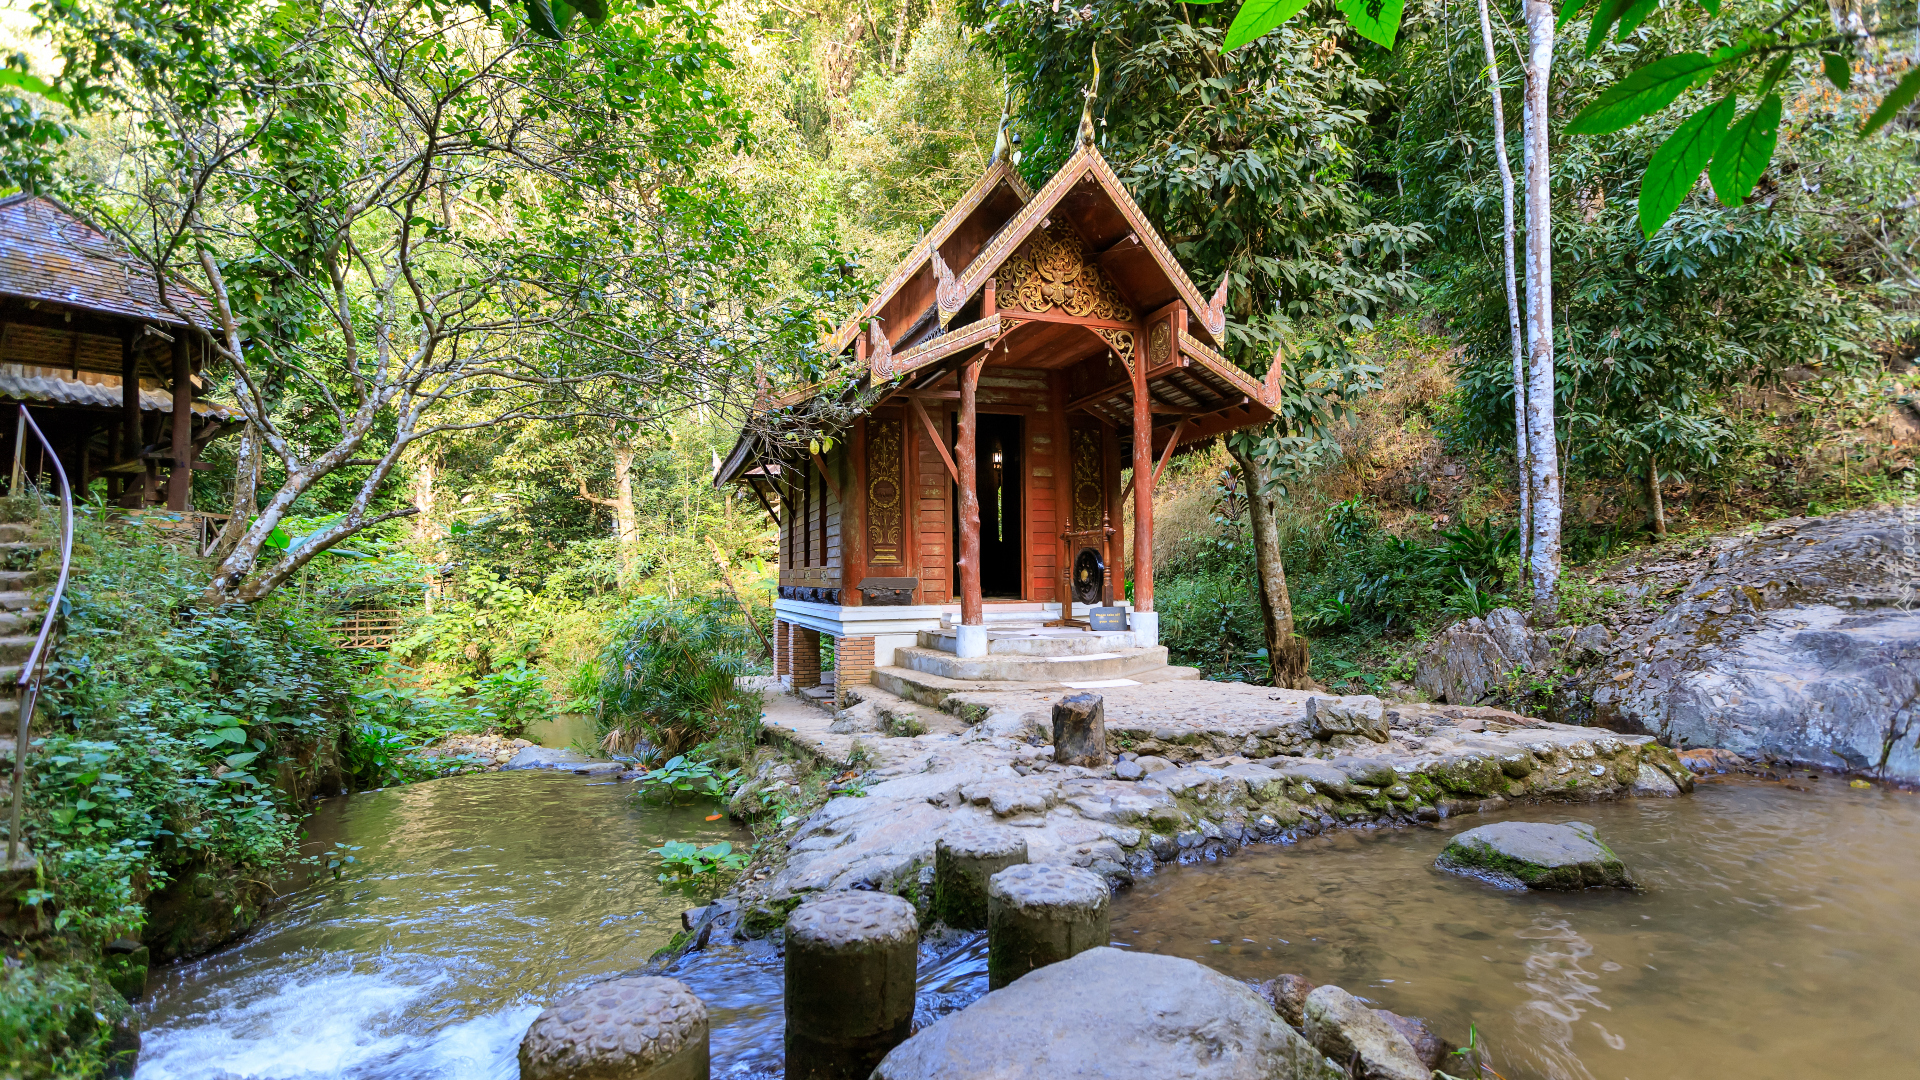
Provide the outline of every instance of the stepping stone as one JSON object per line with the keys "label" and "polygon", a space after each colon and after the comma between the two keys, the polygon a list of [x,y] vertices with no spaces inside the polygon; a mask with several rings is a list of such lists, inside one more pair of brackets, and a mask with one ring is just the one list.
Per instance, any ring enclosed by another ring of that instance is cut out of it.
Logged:
{"label": "stepping stone", "polygon": [[1505,887],[1544,890],[1576,890],[1593,887],[1636,887],[1620,858],[1598,839],[1594,827],[1582,823],[1499,822],[1470,829],[1454,837],[1434,864],[1440,869],[1477,877]]}

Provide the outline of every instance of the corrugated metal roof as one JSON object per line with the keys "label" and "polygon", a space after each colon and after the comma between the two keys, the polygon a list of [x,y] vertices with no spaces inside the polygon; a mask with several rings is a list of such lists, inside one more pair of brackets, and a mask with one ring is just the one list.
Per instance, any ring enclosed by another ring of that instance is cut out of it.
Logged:
{"label": "corrugated metal roof", "polygon": [[[0,200],[0,293],[165,324],[184,324],[160,302],[156,277],[108,237],[55,200],[42,196],[20,194]],[[198,313],[203,325],[212,326],[210,307],[199,293],[175,281],[168,289],[175,304]]]}
{"label": "corrugated metal roof", "polygon": [[[100,381],[81,381],[48,373],[45,369],[0,363],[0,396],[20,401],[31,401],[118,409],[123,406],[121,385],[117,376],[100,377]],[[145,411],[172,413],[172,394],[165,390],[142,387],[140,391],[141,408]],[[196,416],[210,416],[224,421],[238,419],[244,414],[236,407],[213,402],[194,401],[191,408]]]}

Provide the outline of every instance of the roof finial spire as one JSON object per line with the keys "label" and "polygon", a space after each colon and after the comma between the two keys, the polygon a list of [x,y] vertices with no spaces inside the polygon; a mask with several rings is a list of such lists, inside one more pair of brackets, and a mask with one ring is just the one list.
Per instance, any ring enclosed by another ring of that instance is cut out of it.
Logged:
{"label": "roof finial spire", "polygon": [[1009,84],[1003,79],[1004,92],[1003,105],[996,141],[988,165],[991,166],[1008,157],[1009,139],[1008,131],[1010,123],[1011,89]]}
{"label": "roof finial spire", "polygon": [[1091,49],[1093,67],[1092,78],[1089,86],[1085,93],[1085,101],[1078,131],[1078,143],[1082,146],[1093,146],[1095,136],[1093,113],[1093,105],[1098,93],[1100,74],[1100,66],[1097,53],[1097,42]]}

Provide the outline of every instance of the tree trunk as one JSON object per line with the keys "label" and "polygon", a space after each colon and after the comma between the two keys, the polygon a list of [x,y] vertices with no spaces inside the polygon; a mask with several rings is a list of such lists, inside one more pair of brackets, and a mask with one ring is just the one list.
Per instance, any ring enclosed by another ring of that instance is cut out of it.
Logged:
{"label": "tree trunk", "polygon": [[1252,456],[1230,443],[1230,448],[1242,475],[1247,495],[1256,570],[1259,580],[1264,642],[1268,653],[1272,686],[1304,690],[1308,684],[1309,651],[1306,639],[1295,634],[1293,613],[1286,580],[1276,500]]}
{"label": "tree trunk", "polygon": [[1667,536],[1667,525],[1656,458],[1650,455],[1646,480],[1654,535],[1663,539]]}
{"label": "tree trunk", "polygon": [[1555,10],[1546,0],[1524,0],[1530,53],[1527,67],[1525,124],[1526,220],[1525,276],[1530,377],[1526,410],[1532,481],[1532,527],[1530,561],[1533,582],[1533,609],[1536,617],[1549,617],[1555,607],[1560,561],[1561,498],[1554,411],[1555,386],[1551,270],[1551,228],[1548,95],[1555,37]]}
{"label": "tree trunk", "polygon": [[1504,106],[1497,55],[1487,0],[1479,0],[1479,14],[1490,85],[1495,154],[1502,186],[1504,271],[1509,324],[1516,433],[1516,452],[1522,574],[1526,575],[1531,529],[1531,463],[1527,426],[1527,368],[1516,279],[1515,254],[1515,183],[1508,152],[1504,122]]}
{"label": "tree trunk", "polygon": [[209,557],[217,563],[224,563],[237,547],[257,511],[257,488],[262,449],[253,425],[247,422],[242,429],[236,453],[234,495],[230,518],[217,538]]}
{"label": "tree trunk", "polygon": [[414,528],[414,540],[422,546],[431,543],[434,538],[434,528],[433,515],[435,507],[437,464],[432,458],[423,456],[418,462],[413,485],[413,503],[420,512]]}
{"label": "tree trunk", "polygon": [[613,468],[615,484],[615,496],[611,504],[614,516],[619,555],[620,575],[623,586],[630,582],[637,568],[638,527],[632,479],[632,469],[634,450],[631,444],[623,442],[613,448]]}

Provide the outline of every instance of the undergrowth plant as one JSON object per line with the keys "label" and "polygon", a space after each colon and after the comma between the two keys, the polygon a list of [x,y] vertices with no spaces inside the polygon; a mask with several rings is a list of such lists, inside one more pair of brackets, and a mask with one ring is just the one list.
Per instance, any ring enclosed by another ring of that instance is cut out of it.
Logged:
{"label": "undergrowth plant", "polygon": [[751,672],[759,647],[732,600],[719,597],[666,598],[652,596],[635,601],[599,662],[603,745],[610,751],[631,750],[643,743],[670,757],[700,748],[697,757],[741,762],[756,736],[761,703],[758,693],[739,689],[735,679]]}

